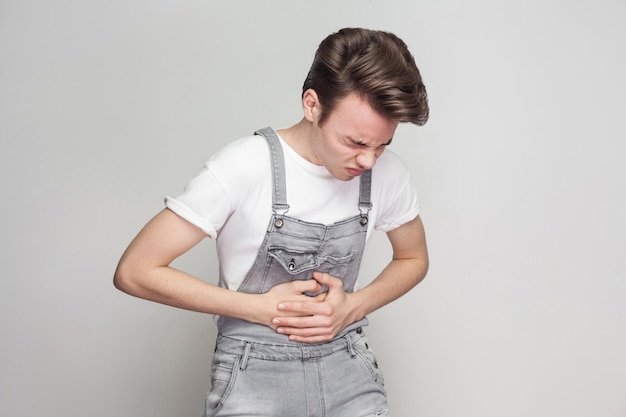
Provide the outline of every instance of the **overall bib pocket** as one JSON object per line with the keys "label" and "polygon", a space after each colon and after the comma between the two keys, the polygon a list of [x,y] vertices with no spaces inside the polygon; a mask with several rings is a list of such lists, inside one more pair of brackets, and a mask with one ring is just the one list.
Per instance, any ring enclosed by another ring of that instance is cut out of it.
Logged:
{"label": "overall bib pocket", "polygon": [[[282,247],[271,247],[268,251],[267,267],[259,287],[259,293],[267,292],[271,288],[276,285],[285,282],[297,280],[305,280],[312,279],[312,275],[313,271],[325,272],[344,281],[350,266],[356,257],[356,253],[350,253],[344,256],[327,256],[322,257],[318,256],[318,252],[303,252],[290,250]],[[319,292],[325,292],[328,288],[324,288]]]}

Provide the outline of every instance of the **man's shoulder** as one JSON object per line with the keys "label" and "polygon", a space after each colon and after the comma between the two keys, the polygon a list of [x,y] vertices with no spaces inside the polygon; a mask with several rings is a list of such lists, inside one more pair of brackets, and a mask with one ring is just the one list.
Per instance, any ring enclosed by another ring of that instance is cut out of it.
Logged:
{"label": "man's shoulder", "polygon": [[219,151],[214,156],[214,158],[232,158],[253,157],[253,156],[260,157],[263,152],[267,153],[268,148],[264,138],[258,135],[249,135],[235,140],[227,144]]}
{"label": "man's shoulder", "polygon": [[373,174],[375,175],[384,177],[386,180],[393,181],[399,177],[408,175],[408,167],[398,154],[387,148],[379,157],[373,169]]}
{"label": "man's shoulder", "polygon": [[240,171],[247,175],[253,174],[258,170],[266,169],[269,163],[268,148],[263,137],[256,135],[245,136],[229,143],[211,157],[208,163],[212,170],[221,172]]}

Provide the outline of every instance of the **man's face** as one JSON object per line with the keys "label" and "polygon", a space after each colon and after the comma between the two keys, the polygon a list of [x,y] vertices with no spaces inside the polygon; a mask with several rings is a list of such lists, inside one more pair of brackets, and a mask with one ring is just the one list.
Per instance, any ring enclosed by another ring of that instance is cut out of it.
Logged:
{"label": "man's face", "polygon": [[372,109],[370,105],[355,94],[351,94],[338,102],[335,108],[327,118],[324,124],[320,126],[314,121],[316,136],[312,141],[311,146],[313,151],[312,162],[316,164],[325,166],[330,173],[338,179],[346,181],[360,175],[365,170],[373,167],[377,159],[391,141],[397,127],[398,123],[384,118]]}

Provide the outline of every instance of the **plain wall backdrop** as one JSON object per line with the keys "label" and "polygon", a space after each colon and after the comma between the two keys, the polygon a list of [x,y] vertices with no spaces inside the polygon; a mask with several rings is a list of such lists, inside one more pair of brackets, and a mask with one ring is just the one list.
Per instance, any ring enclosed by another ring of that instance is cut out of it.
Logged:
{"label": "plain wall backdrop", "polygon": [[[626,4],[622,1],[369,0],[329,1],[86,1],[0,0],[0,180],[3,199],[0,220],[0,417],[200,416],[208,384],[215,329],[210,317],[132,298],[114,289],[111,278],[120,255],[139,229],[163,207],[162,197],[178,194],[211,154],[229,142],[264,126],[285,127],[300,119],[300,89],[318,43],[328,34],[346,25],[390,30],[406,40],[423,74],[430,97],[431,119],[425,127],[401,126],[392,147],[404,157],[418,186],[432,263],[427,279],[402,299],[370,316],[369,334],[386,377],[394,417],[626,417],[626,167],[626,99]],[[207,239],[175,265],[216,283],[217,265],[212,242]],[[370,279],[384,266],[391,252],[382,233],[371,242],[362,273]]]}

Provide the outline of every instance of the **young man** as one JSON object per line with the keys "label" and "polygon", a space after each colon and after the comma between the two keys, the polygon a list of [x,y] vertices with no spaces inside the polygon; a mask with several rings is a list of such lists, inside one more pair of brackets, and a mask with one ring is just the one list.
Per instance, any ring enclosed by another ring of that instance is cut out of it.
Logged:
{"label": "young man", "polygon": [[[212,366],[212,388],[207,397],[205,416],[376,416],[388,414],[382,375],[363,331],[367,315],[406,293],[423,279],[428,269],[427,249],[415,191],[406,168],[395,154],[384,149],[392,140],[398,123],[424,124],[428,117],[427,95],[417,67],[404,42],[391,33],[361,29],[343,29],[325,39],[320,45],[302,90],[303,119],[292,127],[275,131],[269,127],[230,144],[211,158],[178,198],[166,198],[166,208],[146,225],[123,254],[113,280],[117,288],[130,294],[169,305],[215,315],[219,331]],[[208,236],[216,239],[220,268],[220,286],[212,285],[169,266],[172,261]],[[394,255],[380,275],[362,289],[357,282],[359,267],[367,239],[375,228],[387,233]]]}

